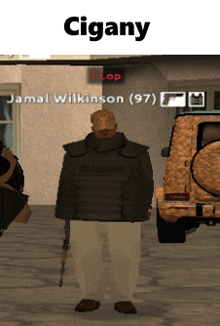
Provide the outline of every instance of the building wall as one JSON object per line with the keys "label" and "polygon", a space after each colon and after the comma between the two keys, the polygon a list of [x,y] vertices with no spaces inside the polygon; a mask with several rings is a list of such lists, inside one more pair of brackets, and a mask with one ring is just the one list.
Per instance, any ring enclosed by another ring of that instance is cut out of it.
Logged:
{"label": "building wall", "polygon": [[201,79],[216,79],[220,77],[220,55],[218,59],[214,59],[210,58],[206,59],[202,59],[202,55],[200,60],[191,60],[181,61],[165,62],[155,63],[155,65],[161,72],[169,81],[179,80],[196,79],[194,80]]}
{"label": "building wall", "polygon": [[43,96],[48,92],[50,96],[50,104],[45,103],[41,104],[21,104],[21,139],[20,162],[25,174],[25,187],[24,192],[29,195],[29,203],[37,205],[48,205],[55,204],[59,178],[63,160],[63,156],[65,152],[61,145],[82,139],[91,131],[90,114],[101,108],[101,104],[95,105],[79,103],[81,104],[55,104],[52,94],[63,95],[71,93],[79,93],[84,94],[89,93],[96,96],[101,96],[102,89],[100,84],[96,84],[88,85],[86,81],[86,67],[74,66],[22,66],[22,96]]}
{"label": "building wall", "polygon": [[[162,184],[163,180],[166,158],[161,157],[161,149],[168,146],[171,129],[170,122],[176,111],[172,109],[161,108],[159,104],[159,93],[168,90],[170,81],[205,79],[215,79],[220,78],[220,60],[207,59],[199,61],[194,60],[181,62],[146,64],[126,67],[126,76],[124,84],[88,84],[86,80],[87,67],[73,66],[31,66],[27,65],[7,66],[0,66],[0,83],[21,83],[21,96],[44,96],[49,93],[51,104],[21,104],[21,139],[19,159],[25,174],[25,191],[29,196],[29,204],[34,205],[55,205],[56,199],[58,184],[64,153],[63,144],[83,139],[91,131],[90,114],[98,109],[107,108],[114,112],[118,125],[118,131],[124,132],[128,139],[149,146],[149,151],[153,167],[155,185]],[[53,100],[53,94],[62,95],[71,93],[79,93],[84,94],[89,93],[96,96],[107,95],[115,96],[120,95],[125,98],[126,102],[121,104],[55,104]],[[155,93],[157,101],[154,107],[150,98],[148,105],[143,103],[132,105],[128,101],[130,93],[141,94],[148,94]],[[155,205],[155,197],[152,204]]]}
{"label": "building wall", "polygon": [[14,65],[1,65],[0,68],[0,84],[5,83],[20,83],[21,81],[21,72],[22,66],[20,65],[12,66]]}

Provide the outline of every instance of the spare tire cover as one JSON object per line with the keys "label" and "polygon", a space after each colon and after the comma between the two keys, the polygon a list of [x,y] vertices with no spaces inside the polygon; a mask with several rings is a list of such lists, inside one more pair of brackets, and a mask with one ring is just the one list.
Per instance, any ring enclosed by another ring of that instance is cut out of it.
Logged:
{"label": "spare tire cover", "polygon": [[197,184],[204,190],[214,196],[220,197],[220,140],[206,144],[200,151],[198,151],[195,155],[192,161],[191,167],[191,171],[194,179]]}

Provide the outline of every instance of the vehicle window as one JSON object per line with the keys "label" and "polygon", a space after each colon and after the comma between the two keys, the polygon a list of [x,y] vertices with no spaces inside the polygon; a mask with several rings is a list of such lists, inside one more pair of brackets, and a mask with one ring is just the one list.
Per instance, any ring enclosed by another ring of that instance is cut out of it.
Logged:
{"label": "vehicle window", "polygon": [[198,149],[202,148],[204,146],[208,143],[212,142],[213,141],[220,140],[220,123],[204,123],[199,125],[198,140]]}

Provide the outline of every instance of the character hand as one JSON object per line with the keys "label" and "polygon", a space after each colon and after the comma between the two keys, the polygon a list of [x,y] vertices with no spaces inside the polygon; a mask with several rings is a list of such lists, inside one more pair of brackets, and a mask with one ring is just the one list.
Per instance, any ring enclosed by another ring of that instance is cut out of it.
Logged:
{"label": "character hand", "polygon": [[5,157],[9,162],[12,167],[15,167],[17,162],[17,160],[14,156],[10,149],[11,148],[5,147],[2,149],[2,153],[1,156]]}
{"label": "character hand", "polygon": [[32,212],[31,211],[28,204],[26,203],[23,209],[17,216],[14,220],[15,222],[27,224]]}
{"label": "character hand", "polygon": [[150,218],[152,210],[152,209],[150,209],[152,208],[148,209],[148,215]]}

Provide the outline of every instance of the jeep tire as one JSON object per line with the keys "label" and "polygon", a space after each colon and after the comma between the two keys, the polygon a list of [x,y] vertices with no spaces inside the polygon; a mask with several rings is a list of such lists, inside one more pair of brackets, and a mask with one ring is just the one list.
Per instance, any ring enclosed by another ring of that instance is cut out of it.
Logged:
{"label": "jeep tire", "polygon": [[157,223],[158,235],[158,239],[160,243],[184,243],[186,239],[185,232],[185,228],[184,223],[180,220],[179,220],[175,223],[167,221],[162,218],[159,213],[159,211],[157,208]]}
{"label": "jeep tire", "polygon": [[220,141],[218,140],[207,144],[199,151],[194,155],[191,165],[191,170],[194,180],[200,188],[212,195],[216,197],[220,197],[220,185],[219,181],[220,177],[220,158],[219,154],[220,150]]}

